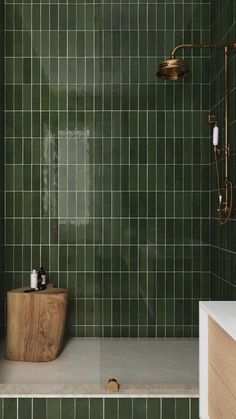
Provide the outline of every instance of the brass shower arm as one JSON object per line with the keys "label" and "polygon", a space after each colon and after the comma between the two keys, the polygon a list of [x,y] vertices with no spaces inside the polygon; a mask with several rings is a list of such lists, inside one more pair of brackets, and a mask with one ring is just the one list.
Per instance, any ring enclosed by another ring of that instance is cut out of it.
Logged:
{"label": "brass shower arm", "polygon": [[176,52],[180,49],[187,48],[197,48],[201,49],[205,48],[214,49],[223,49],[227,48],[228,50],[233,49],[235,49],[236,51],[236,43],[231,44],[226,45],[218,44],[181,44],[175,47],[172,52],[171,54],[171,58],[174,59],[175,59]]}

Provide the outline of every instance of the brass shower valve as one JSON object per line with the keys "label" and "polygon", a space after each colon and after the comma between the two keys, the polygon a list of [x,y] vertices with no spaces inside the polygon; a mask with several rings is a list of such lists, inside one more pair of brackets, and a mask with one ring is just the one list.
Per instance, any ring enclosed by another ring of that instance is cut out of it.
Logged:
{"label": "brass shower valve", "polygon": [[219,155],[220,155],[222,151],[219,147],[215,146],[214,147],[214,152],[215,152]]}
{"label": "brass shower valve", "polygon": [[230,210],[230,206],[228,202],[224,202],[223,205],[222,211],[226,213]]}
{"label": "brass shower valve", "polygon": [[233,211],[234,213],[235,209],[231,208],[229,204],[230,203],[224,202],[221,207],[220,206],[217,210],[217,212],[219,212],[223,214],[228,214],[228,213]]}
{"label": "brass shower valve", "polygon": [[228,157],[230,156],[230,154],[231,150],[229,145],[226,147],[224,147],[220,148],[216,146],[214,146],[214,153],[215,151],[218,155],[222,154]]}
{"label": "brass shower valve", "polygon": [[231,211],[231,207],[229,202],[228,201],[224,201],[224,202],[221,203],[223,204],[220,204],[217,210],[217,212],[220,212],[226,214],[230,211]]}

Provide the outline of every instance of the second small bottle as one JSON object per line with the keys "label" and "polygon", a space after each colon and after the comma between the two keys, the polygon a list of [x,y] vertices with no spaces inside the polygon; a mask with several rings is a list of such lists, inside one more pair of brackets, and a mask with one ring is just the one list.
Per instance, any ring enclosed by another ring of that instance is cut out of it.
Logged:
{"label": "second small bottle", "polygon": [[44,267],[41,267],[39,271],[38,272],[38,289],[41,290],[45,289],[46,287],[46,270],[45,272]]}

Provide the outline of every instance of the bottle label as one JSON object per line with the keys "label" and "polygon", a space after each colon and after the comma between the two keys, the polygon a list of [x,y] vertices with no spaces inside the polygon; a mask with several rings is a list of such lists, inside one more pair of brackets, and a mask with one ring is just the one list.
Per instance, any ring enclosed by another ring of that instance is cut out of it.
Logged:
{"label": "bottle label", "polygon": [[41,275],[42,283],[44,285],[46,285],[46,275]]}

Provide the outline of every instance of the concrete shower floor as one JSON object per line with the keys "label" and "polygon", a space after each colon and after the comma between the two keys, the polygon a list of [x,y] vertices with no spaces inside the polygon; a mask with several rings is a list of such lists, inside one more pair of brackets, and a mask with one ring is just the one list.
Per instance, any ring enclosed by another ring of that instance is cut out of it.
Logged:
{"label": "concrete shower floor", "polygon": [[55,361],[44,363],[33,363],[13,361],[9,361],[4,358],[4,342],[0,348],[0,396],[6,395],[69,396],[106,396],[106,383],[109,378],[114,377],[120,382],[120,391],[116,395],[120,397],[149,396],[185,396],[198,397],[198,339],[86,339],[72,338],[65,343],[62,354]]}

